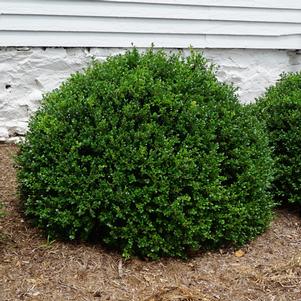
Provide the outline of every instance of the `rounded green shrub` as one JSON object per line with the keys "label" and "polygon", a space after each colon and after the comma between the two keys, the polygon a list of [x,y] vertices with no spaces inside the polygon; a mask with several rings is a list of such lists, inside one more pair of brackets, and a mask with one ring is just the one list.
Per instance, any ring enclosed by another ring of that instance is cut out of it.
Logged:
{"label": "rounded green shrub", "polygon": [[70,239],[99,239],[107,246],[121,250],[124,257],[135,255],[154,259],[163,256],[184,256],[193,250],[230,244],[240,245],[248,241],[263,231],[270,221],[273,204],[267,192],[271,180],[272,164],[267,137],[260,122],[239,104],[233,88],[217,80],[213,69],[200,54],[193,52],[186,59],[179,54],[168,55],[164,52],[151,49],[142,55],[135,49],[108,59],[103,63],[95,61],[85,72],[75,74],[58,89],[45,96],[41,107],[29,124],[29,130],[18,156],[20,190],[26,214],[49,235]]}
{"label": "rounded green shrub", "polygon": [[296,203],[301,204],[301,72],[297,73],[293,73],[283,74],[276,84],[268,89],[264,95],[256,101],[254,110],[265,124],[269,135],[270,145],[273,151],[273,155],[275,160],[276,175],[272,185],[272,191],[277,201],[281,203]]}

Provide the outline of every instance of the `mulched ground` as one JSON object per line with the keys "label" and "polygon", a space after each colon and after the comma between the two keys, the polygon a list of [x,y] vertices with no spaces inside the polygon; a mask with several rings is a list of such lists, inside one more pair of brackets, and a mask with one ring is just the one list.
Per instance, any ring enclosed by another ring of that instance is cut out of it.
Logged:
{"label": "mulched ground", "polygon": [[7,213],[6,217],[0,220],[0,301],[17,300],[56,300],[101,300],[188,301],[260,301],[301,301],[301,217],[297,212],[281,210],[276,212],[276,218],[267,232],[241,250],[221,250],[212,253],[200,254],[187,261],[168,259],[153,262],[136,259],[125,261],[117,254],[107,251],[99,245],[76,244],[47,241],[38,230],[31,228],[19,212],[16,191],[15,171],[13,167],[12,158],[18,147],[0,144],[0,200],[4,203]]}

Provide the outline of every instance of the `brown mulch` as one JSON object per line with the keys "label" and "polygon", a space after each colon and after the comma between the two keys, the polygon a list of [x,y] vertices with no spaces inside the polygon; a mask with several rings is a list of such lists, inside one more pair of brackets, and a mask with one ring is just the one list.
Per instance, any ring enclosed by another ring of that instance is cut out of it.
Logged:
{"label": "brown mulch", "polygon": [[118,254],[107,251],[99,245],[75,244],[46,240],[38,230],[31,227],[19,212],[15,173],[11,159],[17,150],[17,146],[0,145],[0,200],[4,203],[7,214],[0,222],[0,301],[17,300],[59,300],[133,300],[158,301],[301,301],[301,218],[296,212],[283,210],[276,211],[276,217],[269,230],[241,250],[221,250],[198,255],[186,261],[171,259],[166,259],[154,262],[135,259],[124,261]]}

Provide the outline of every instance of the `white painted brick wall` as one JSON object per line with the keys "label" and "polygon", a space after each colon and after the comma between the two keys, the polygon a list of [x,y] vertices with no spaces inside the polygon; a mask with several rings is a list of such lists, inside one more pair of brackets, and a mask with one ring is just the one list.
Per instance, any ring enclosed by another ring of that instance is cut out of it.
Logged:
{"label": "white painted brick wall", "polygon": [[[27,125],[30,115],[38,108],[43,93],[55,88],[72,73],[85,67],[93,56],[99,59],[104,59],[109,55],[120,53],[124,51],[123,49],[109,49],[93,48],[89,50],[82,48],[11,48],[0,48],[0,141],[14,141],[14,137],[26,134]],[[231,82],[239,88],[239,97],[242,102],[250,102],[264,92],[265,88],[274,83],[282,72],[301,70],[301,52],[279,50],[207,49],[203,52],[208,59],[219,66],[218,75],[221,80]]]}

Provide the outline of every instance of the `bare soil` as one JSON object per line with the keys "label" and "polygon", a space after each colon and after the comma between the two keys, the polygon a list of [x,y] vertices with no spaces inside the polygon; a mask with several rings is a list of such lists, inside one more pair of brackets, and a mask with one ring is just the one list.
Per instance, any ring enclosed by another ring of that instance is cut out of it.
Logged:
{"label": "bare soil", "polygon": [[0,145],[0,200],[5,204],[6,216],[0,220],[0,301],[21,300],[41,301],[46,300],[100,300],[187,301],[258,301],[301,301],[301,218],[299,213],[290,210],[278,210],[274,221],[266,232],[241,250],[222,249],[218,251],[199,254],[188,260],[166,259],[154,262],[135,259],[124,261],[120,255],[106,250],[99,245],[75,244],[47,240],[40,231],[31,227],[21,214],[16,189],[16,181],[12,158],[18,149],[15,145]]}

